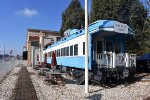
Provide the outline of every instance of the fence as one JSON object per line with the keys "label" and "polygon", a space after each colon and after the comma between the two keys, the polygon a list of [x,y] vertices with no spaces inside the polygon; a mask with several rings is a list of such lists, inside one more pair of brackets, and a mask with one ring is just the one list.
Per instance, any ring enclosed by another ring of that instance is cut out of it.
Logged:
{"label": "fence", "polygon": [[0,81],[6,76],[8,72],[10,72],[13,68],[22,63],[22,61],[20,60],[18,60],[14,58],[8,58],[10,59],[6,59],[4,62],[4,60],[0,60]]}

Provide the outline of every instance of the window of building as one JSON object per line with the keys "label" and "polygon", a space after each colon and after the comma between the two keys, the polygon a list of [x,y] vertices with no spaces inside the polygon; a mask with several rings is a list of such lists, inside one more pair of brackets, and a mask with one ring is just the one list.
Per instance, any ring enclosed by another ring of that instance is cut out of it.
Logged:
{"label": "window of building", "polygon": [[59,41],[60,39],[60,37],[56,37],[56,41]]}
{"label": "window of building", "polygon": [[83,55],[85,55],[85,42],[83,42]]}
{"label": "window of building", "polygon": [[51,57],[51,52],[48,52],[48,57]]}
{"label": "window of building", "polygon": [[74,55],[78,55],[78,44],[75,44],[74,47]]}
{"label": "window of building", "polygon": [[55,49],[55,54],[57,58],[57,51]]}
{"label": "window of building", "polygon": [[49,52],[51,58],[52,55],[52,54],[53,53]]}
{"label": "window of building", "polygon": [[70,46],[70,56],[73,56],[73,46]]}

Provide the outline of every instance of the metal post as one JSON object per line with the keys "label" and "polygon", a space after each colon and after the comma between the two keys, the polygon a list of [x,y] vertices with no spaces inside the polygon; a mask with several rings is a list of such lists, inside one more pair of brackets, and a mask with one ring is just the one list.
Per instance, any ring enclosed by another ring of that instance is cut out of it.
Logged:
{"label": "metal post", "polygon": [[127,53],[125,53],[126,61],[126,67],[129,67],[129,54]]}
{"label": "metal post", "polygon": [[85,93],[88,93],[89,92],[88,81],[88,0],[85,0]]}
{"label": "metal post", "polygon": [[42,62],[42,58],[44,57],[43,54],[43,50],[44,40],[43,36],[44,36],[41,30],[40,32],[40,45],[41,43],[40,48],[40,58],[39,56],[40,60],[39,60],[41,65]]}
{"label": "metal post", "polygon": [[32,64],[32,68],[34,68],[34,48],[35,47],[31,46],[31,55],[32,61],[31,59]]}
{"label": "metal post", "polygon": [[112,55],[113,57],[112,56],[113,60],[113,65],[112,65],[114,69],[116,66],[116,53],[114,51]]}

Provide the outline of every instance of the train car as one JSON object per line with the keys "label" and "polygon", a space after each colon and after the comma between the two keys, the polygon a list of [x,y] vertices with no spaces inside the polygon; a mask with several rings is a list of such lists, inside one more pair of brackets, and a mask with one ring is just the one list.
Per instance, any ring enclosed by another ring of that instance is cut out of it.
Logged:
{"label": "train car", "polygon": [[150,53],[145,53],[144,55],[140,56],[138,56],[136,60],[137,66],[136,68],[138,72],[150,72]]}
{"label": "train car", "polygon": [[[117,21],[109,20],[98,20],[88,26],[89,30],[88,36],[89,35],[88,47],[89,55],[88,60],[89,58],[89,62],[88,64],[90,73],[92,73],[93,78],[100,81],[102,80],[106,80],[107,78],[112,77],[118,79],[123,79],[129,76],[132,70],[135,69],[136,65],[136,56],[137,55],[133,54],[126,53],[125,46],[125,40],[130,37],[134,35],[134,33],[132,29],[126,24],[121,23]],[[85,66],[85,29],[83,28],[79,30],[77,29],[70,29],[65,32],[65,37],[49,46],[43,50],[43,56],[46,52],[47,56],[47,62],[51,64],[51,55],[53,50],[56,53],[57,65],[61,66],[65,66],[65,68],[78,69],[84,70]]]}

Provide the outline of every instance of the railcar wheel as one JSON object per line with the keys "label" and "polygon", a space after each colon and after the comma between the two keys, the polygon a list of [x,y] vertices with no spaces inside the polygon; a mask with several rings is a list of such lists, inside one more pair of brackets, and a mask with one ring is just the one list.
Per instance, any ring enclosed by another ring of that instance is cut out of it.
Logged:
{"label": "railcar wheel", "polygon": [[125,69],[124,69],[121,74],[120,77],[121,79],[125,79],[125,78],[129,77],[129,70]]}
{"label": "railcar wheel", "polygon": [[102,79],[103,74],[102,71],[98,71],[97,74],[99,77],[100,82]]}
{"label": "railcar wheel", "polygon": [[98,74],[101,86],[102,85],[103,85],[106,79],[106,76],[103,71],[99,71]]}

